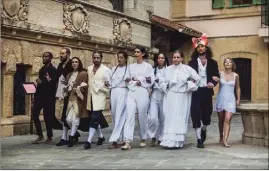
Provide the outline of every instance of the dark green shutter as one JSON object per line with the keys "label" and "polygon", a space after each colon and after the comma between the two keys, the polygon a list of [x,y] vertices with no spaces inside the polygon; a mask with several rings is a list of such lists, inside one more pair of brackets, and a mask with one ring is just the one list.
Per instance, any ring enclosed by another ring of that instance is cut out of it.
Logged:
{"label": "dark green shutter", "polygon": [[224,8],[225,2],[225,0],[212,0],[212,8],[215,9]]}
{"label": "dark green shutter", "polygon": [[265,0],[253,0],[253,4],[258,5],[266,3],[265,2]]}

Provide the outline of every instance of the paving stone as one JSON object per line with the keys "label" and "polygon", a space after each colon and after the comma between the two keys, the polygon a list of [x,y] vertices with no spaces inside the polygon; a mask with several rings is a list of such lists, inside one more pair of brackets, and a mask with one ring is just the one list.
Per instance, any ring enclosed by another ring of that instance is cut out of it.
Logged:
{"label": "paving stone", "polygon": [[96,146],[97,137],[93,138],[92,149],[86,150],[83,149],[84,142],[87,140],[88,133],[81,132],[80,143],[71,148],[66,146],[60,147],[54,146],[61,138],[61,131],[54,131],[54,136],[52,146],[42,143],[35,145],[29,143],[36,138],[36,135],[27,135],[1,138],[1,169],[88,169],[141,169],[268,169],[268,148],[248,145],[244,145],[241,140],[243,129],[242,120],[240,115],[235,115],[232,121],[231,133],[229,138],[230,148],[226,148],[218,143],[219,139],[217,115],[213,115],[212,119],[212,123],[208,128],[207,139],[205,143],[206,148],[202,149],[196,148],[196,136],[191,124],[189,126],[189,130],[186,136],[186,143],[183,149],[175,150],[167,150],[160,147],[154,147],[139,148],[139,137],[137,124],[135,131],[134,141],[132,144],[132,149],[127,151],[123,151],[119,149],[108,149],[109,144],[108,140],[112,131],[111,127],[102,131],[106,139],[103,146]]}

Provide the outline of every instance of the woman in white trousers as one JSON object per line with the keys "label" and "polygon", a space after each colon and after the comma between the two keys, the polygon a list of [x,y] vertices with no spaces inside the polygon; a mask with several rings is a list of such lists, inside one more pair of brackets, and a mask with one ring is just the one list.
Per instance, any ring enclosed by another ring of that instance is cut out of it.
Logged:
{"label": "woman in white trousers", "polygon": [[128,69],[127,65],[128,55],[125,51],[119,51],[117,55],[118,60],[118,64],[115,68],[114,66],[108,76],[108,81],[105,82],[105,86],[106,86],[111,89],[110,100],[111,106],[112,124],[113,122],[114,127],[113,131],[109,140],[112,144],[109,147],[110,149],[114,149],[118,148],[118,141],[122,141],[123,139],[123,129],[126,117],[126,103],[128,90],[125,81],[127,75]]}
{"label": "woman in white trousers", "polygon": [[163,98],[164,94],[162,90],[160,85],[162,84],[164,80],[163,73],[165,69],[169,64],[168,58],[164,53],[160,53],[154,57],[154,70],[155,80],[154,84],[152,88],[150,100],[150,106],[148,114],[148,132],[149,138],[152,138],[151,145],[153,148],[156,144],[156,140],[158,140],[158,144],[160,144],[163,134],[164,121],[163,106]]}
{"label": "woman in white trousers", "polygon": [[141,142],[139,147],[145,147],[146,145],[145,141],[147,138],[147,114],[150,100],[149,95],[149,89],[153,83],[154,75],[152,66],[148,63],[144,61],[144,58],[147,58],[147,54],[145,48],[141,47],[137,47],[135,50],[135,55],[137,58],[137,62],[129,65],[129,69],[128,76],[126,80],[129,88],[127,98],[127,115],[125,124],[124,129],[124,137],[125,145],[120,149],[125,150],[131,149],[130,143],[133,139],[135,124],[135,115],[137,111],[138,113],[139,128]]}

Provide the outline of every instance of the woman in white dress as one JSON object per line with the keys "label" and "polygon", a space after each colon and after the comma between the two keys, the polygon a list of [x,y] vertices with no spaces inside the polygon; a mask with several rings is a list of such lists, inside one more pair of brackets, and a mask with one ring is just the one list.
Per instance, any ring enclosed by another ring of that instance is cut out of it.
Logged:
{"label": "woman in white dress", "polygon": [[140,136],[141,140],[140,147],[146,147],[147,131],[147,116],[149,105],[150,100],[149,95],[149,89],[153,84],[154,75],[152,65],[151,65],[143,60],[148,57],[145,48],[141,47],[137,47],[135,50],[135,55],[137,59],[137,62],[129,65],[129,70],[128,75],[126,81],[128,87],[127,104],[126,108],[127,112],[126,121],[124,127],[124,137],[125,145],[120,149],[125,150],[131,149],[130,143],[133,139],[135,124],[135,115],[138,111],[138,116],[140,132]]}
{"label": "woman in white dress", "polygon": [[[234,72],[236,67],[234,61],[230,58],[226,58],[224,61],[224,66],[225,70],[221,72],[220,73],[220,84],[219,93],[218,93],[215,107],[215,111],[218,112],[219,121],[220,143],[222,143],[225,147],[229,147],[229,145],[227,142],[230,130],[230,123],[233,115],[236,111],[236,105],[240,105],[240,98],[241,92],[240,88],[239,75]],[[236,100],[234,92],[235,88],[236,90],[237,100]]]}
{"label": "woman in white dress", "polygon": [[178,50],[173,53],[173,64],[165,69],[164,76],[165,82],[163,85],[164,90],[166,93],[164,97],[163,103],[163,107],[165,119],[164,126],[164,134],[160,145],[166,148],[182,148],[184,144],[185,140],[185,135],[188,129],[188,122],[190,111],[191,99],[192,95],[192,91],[196,91],[198,87],[197,84],[200,78],[196,71],[189,66],[184,64],[182,64],[183,60],[183,53]]}
{"label": "woman in white dress", "polygon": [[168,58],[164,53],[160,53],[153,58],[154,64],[154,70],[155,80],[154,84],[152,88],[150,100],[150,106],[148,114],[148,132],[149,138],[151,138],[152,139],[151,144],[152,147],[156,146],[156,142],[158,139],[158,144],[160,144],[163,134],[164,121],[163,106],[163,99],[164,93],[161,89],[161,84],[162,84],[164,80],[163,73],[165,69],[169,64]]}
{"label": "woman in white dress", "polygon": [[110,99],[111,107],[112,122],[114,126],[114,127],[113,131],[109,140],[112,143],[109,147],[110,149],[114,149],[118,147],[119,144],[117,144],[118,141],[122,141],[122,137],[123,127],[125,122],[126,116],[126,103],[128,90],[125,81],[128,72],[127,67],[128,54],[124,51],[120,51],[117,55],[118,60],[118,64],[115,68],[114,66],[108,76],[109,81],[105,81],[105,86],[106,86],[111,89]]}

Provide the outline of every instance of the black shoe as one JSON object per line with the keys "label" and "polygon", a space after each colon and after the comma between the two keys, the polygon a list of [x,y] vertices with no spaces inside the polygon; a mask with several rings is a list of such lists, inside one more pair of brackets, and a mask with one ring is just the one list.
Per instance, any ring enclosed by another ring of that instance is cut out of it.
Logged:
{"label": "black shoe", "polygon": [[74,136],[69,136],[68,145],[68,147],[73,147],[75,143],[76,144],[77,143],[76,140]]}
{"label": "black shoe", "polygon": [[198,139],[197,142],[197,148],[204,148],[204,145],[201,139]]}
{"label": "black shoe", "polygon": [[90,144],[87,140],[84,145],[84,149],[90,149],[91,147],[91,142]]}
{"label": "black shoe", "polygon": [[74,140],[76,141],[75,144],[78,143],[79,139],[80,135],[81,136],[79,132],[77,131],[74,136]]}
{"label": "black shoe", "polygon": [[201,141],[204,143],[206,139],[206,130],[203,130],[202,128],[201,133]]}
{"label": "black shoe", "polygon": [[55,145],[57,146],[61,146],[69,144],[68,143],[68,141],[63,139],[62,139]]}
{"label": "black shoe", "polygon": [[103,143],[105,140],[104,136],[103,138],[98,138],[97,146],[98,145],[103,145]]}

